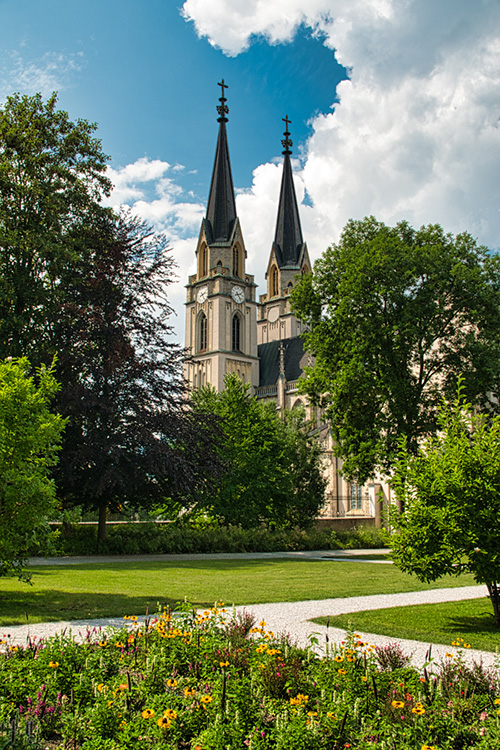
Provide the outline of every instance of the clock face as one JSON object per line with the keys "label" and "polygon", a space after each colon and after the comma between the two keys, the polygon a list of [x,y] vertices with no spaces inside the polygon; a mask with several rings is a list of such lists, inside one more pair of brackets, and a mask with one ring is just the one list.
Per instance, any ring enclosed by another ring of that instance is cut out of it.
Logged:
{"label": "clock face", "polygon": [[241,287],[237,286],[233,286],[231,293],[233,299],[237,304],[241,304],[244,301],[245,297],[244,291]]}
{"label": "clock face", "polygon": [[207,286],[203,286],[198,289],[197,294],[197,301],[199,304],[203,304],[207,299],[208,295],[208,288]]}

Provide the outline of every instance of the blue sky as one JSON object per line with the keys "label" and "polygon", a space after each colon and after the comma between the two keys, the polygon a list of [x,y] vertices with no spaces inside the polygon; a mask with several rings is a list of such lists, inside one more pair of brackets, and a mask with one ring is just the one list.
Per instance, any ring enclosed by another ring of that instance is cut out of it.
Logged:
{"label": "blue sky", "polygon": [[0,101],[10,93],[59,92],[59,104],[72,118],[83,117],[98,123],[104,150],[111,156],[110,174],[116,185],[112,204],[126,203],[169,237],[179,266],[179,282],[171,288],[179,339],[183,339],[184,282],[193,268],[196,240],[208,193],[217,132],[216,107],[221,77],[228,83],[229,139],[238,208],[248,252],[247,268],[262,286],[274,229],[279,188],[282,117],[290,116],[297,189],[305,238],[314,259],[337,238],[346,220],[372,214],[391,225],[404,217],[417,226],[437,221],[454,234],[465,230],[490,247],[498,247],[500,232],[498,177],[500,173],[500,5],[497,0],[439,0],[282,0],[187,0],[174,3],[164,0],[0,0]]}

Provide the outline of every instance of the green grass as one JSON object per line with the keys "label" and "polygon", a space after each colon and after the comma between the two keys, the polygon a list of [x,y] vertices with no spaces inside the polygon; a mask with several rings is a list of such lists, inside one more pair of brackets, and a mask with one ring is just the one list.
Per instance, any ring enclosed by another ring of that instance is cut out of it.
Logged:
{"label": "green grass", "polygon": [[432,585],[426,585],[390,566],[351,562],[284,560],[280,559],[242,560],[231,559],[176,562],[148,562],[92,563],[33,567],[32,587],[11,578],[0,578],[0,627],[26,623],[26,615],[31,623],[119,616],[156,611],[157,603],[172,606],[185,597],[196,607],[210,606],[216,599],[222,599],[227,605],[306,600],[413,591],[474,584],[472,577],[444,578]]}
{"label": "green grass", "polygon": [[459,636],[463,638],[474,648],[490,651],[500,650],[500,629],[495,625],[491,603],[489,598],[446,602],[436,604],[426,604],[358,612],[330,617],[315,618],[313,622],[324,625],[329,621],[331,627],[346,629],[350,628],[367,633],[380,634],[392,637],[449,645],[451,652],[456,653],[456,648],[451,647],[451,643]]}

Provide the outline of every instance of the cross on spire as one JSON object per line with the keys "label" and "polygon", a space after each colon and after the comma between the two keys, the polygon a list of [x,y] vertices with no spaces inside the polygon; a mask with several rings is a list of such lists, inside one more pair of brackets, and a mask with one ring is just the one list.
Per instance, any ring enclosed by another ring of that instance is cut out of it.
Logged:
{"label": "cross on spire", "polygon": [[281,141],[282,145],[285,150],[283,151],[283,155],[291,155],[291,148],[293,144],[292,140],[289,138],[290,134],[288,129],[288,125],[291,124],[291,119],[290,121],[287,114],[284,119],[283,117],[282,119],[285,124],[286,129],[284,133],[285,138]]}
{"label": "cross on spire", "polygon": [[221,104],[217,106],[217,111],[219,115],[218,122],[227,122],[227,116],[229,109],[226,104],[225,90],[229,86],[224,82],[224,78],[218,84],[221,88],[221,96],[218,98]]}

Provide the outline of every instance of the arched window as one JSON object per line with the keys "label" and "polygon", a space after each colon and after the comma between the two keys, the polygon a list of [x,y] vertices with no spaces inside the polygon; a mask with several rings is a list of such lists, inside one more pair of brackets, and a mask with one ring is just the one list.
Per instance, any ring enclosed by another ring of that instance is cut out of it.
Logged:
{"label": "arched window", "polygon": [[202,248],[201,252],[200,273],[201,277],[204,277],[208,275],[208,249],[205,244]]}
{"label": "arched window", "polygon": [[235,245],[233,248],[233,276],[239,277],[240,276],[239,271],[239,258],[240,254],[239,251],[239,247]]}
{"label": "arched window", "polygon": [[199,351],[206,351],[208,342],[207,339],[207,319],[206,314],[202,313],[199,319]]}
{"label": "arched window", "polygon": [[240,343],[241,323],[239,315],[235,314],[232,319],[232,351],[240,351]]}
{"label": "arched window", "polygon": [[273,266],[271,270],[271,296],[278,296],[279,292],[279,278],[277,266]]}

